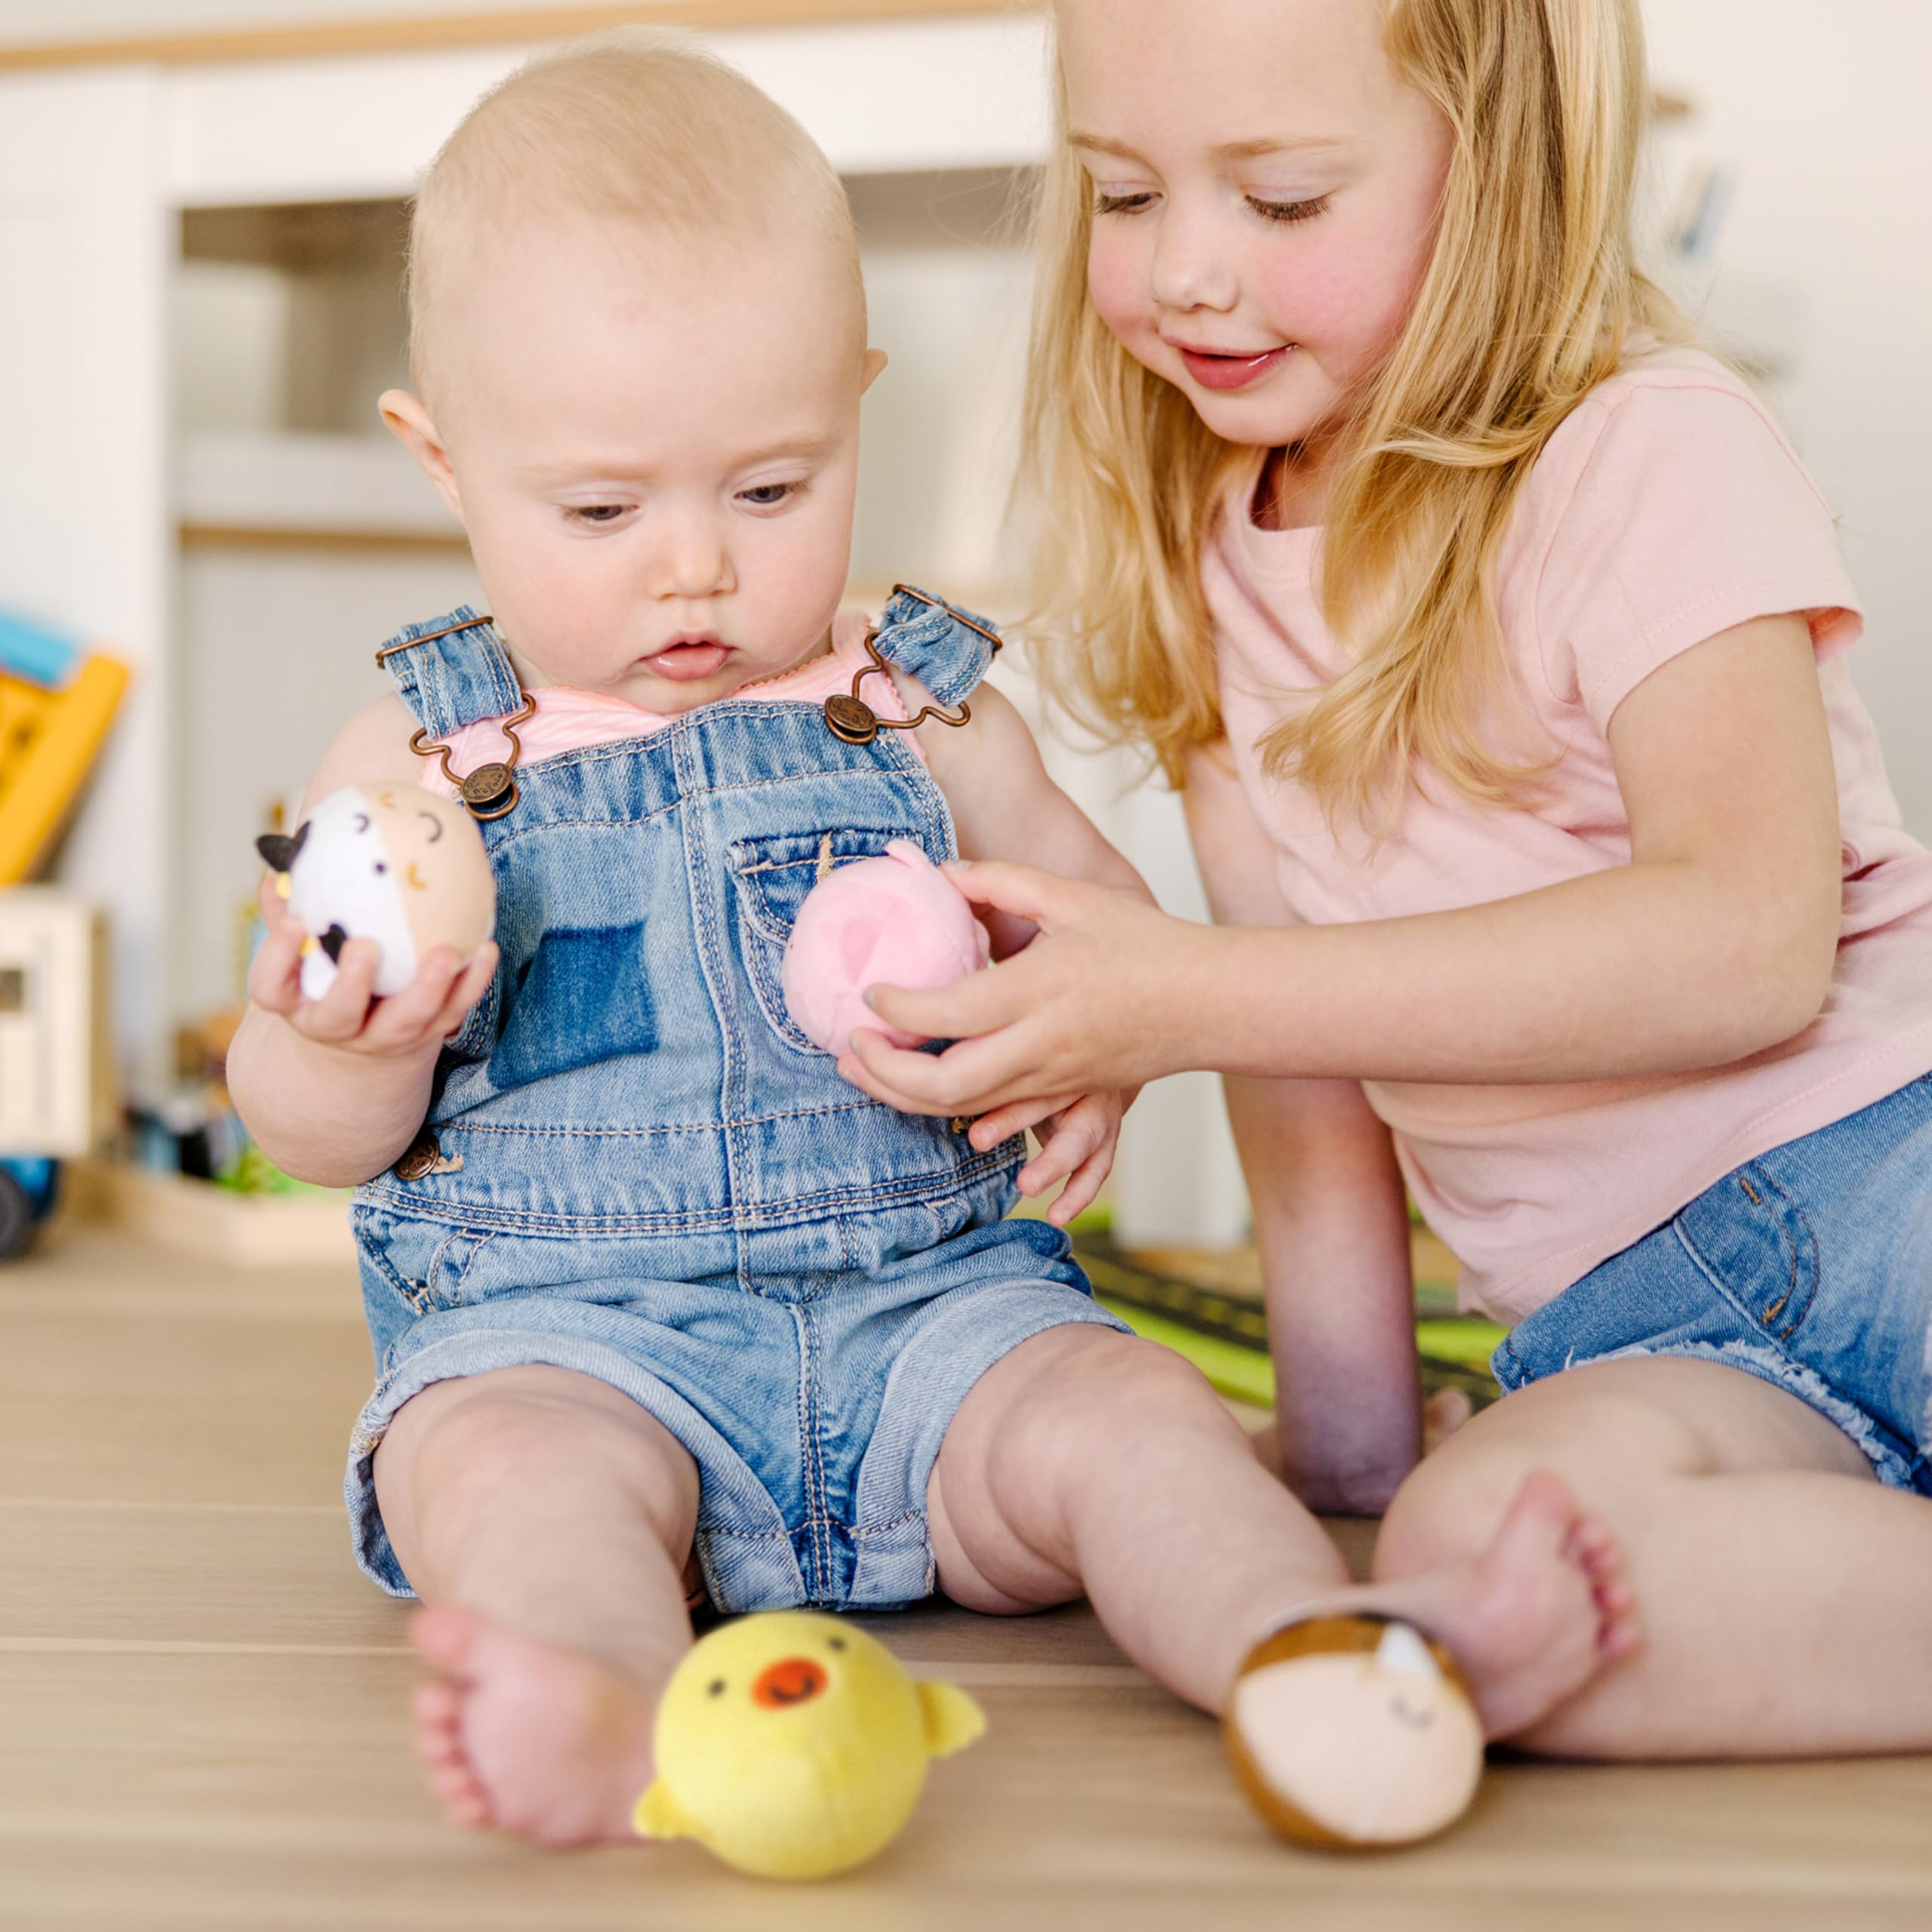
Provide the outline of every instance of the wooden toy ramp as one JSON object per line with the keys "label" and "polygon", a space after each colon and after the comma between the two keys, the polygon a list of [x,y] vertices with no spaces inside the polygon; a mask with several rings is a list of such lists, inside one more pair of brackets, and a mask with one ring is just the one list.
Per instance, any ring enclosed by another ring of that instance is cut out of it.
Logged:
{"label": "wooden toy ramp", "polygon": [[116,712],[128,680],[128,666],[110,657],[89,655],[64,688],[51,691],[0,671],[0,887],[17,884],[34,875],[70,815]]}

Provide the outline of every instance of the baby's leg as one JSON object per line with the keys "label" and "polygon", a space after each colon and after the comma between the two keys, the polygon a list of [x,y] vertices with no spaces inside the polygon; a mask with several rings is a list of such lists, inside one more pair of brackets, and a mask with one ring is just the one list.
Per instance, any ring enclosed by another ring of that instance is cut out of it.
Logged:
{"label": "baby's leg", "polygon": [[631,1807],[649,1781],[651,1731],[657,1693],[692,1641],[680,1577],[695,1522],[699,1479],[691,1458],[668,1431],[630,1399],[595,1379],[552,1367],[509,1368],[433,1384],[402,1406],[377,1451],[374,1473],[384,1524],[405,1574],[426,1605],[413,1628],[417,1646],[440,1675],[418,1694],[419,1740],[435,1791],[459,1823],[494,1826],[547,1844],[580,1844],[627,1836]]}
{"label": "baby's leg", "polygon": [[1377,1575],[1395,1581],[1481,1547],[1527,1469],[1557,1470],[1622,1540],[1642,1606],[1645,1641],[1641,1652],[1597,1679],[1518,1743],[1557,1755],[1608,1758],[1817,1755],[1932,1749],[1932,1509],[1925,1499],[1878,1484],[1864,1456],[1833,1423],[1789,1393],[1710,1361],[1651,1357],[1595,1363],[1531,1384],[1478,1417],[1415,1472],[1390,1507],[1377,1558]]}
{"label": "baby's leg", "polygon": [[1091,1324],[1050,1330],[1010,1352],[973,1388],[949,1429],[929,1488],[928,1508],[942,1589],[968,1607],[998,1613],[1029,1610],[1086,1593],[1115,1638],[1152,1676],[1203,1709],[1220,1710],[1247,1652],[1287,1616],[1309,1608],[1377,1610],[1408,1620],[1449,1646],[1469,1677],[1488,1735],[1509,1735],[1570,1696],[1628,1641],[1627,1601],[1610,1540],[1552,1477],[1528,1480],[1482,1549],[1396,1584],[1355,1587],[1318,1522],[1258,1464],[1241,1432],[1198,1373],[1171,1352]]}

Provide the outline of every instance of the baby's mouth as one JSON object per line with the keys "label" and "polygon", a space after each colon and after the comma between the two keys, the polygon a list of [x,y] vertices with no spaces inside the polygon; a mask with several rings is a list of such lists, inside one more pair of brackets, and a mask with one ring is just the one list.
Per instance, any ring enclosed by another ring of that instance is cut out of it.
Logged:
{"label": "baby's mouth", "polygon": [[700,681],[715,676],[731,657],[731,648],[712,638],[694,638],[678,641],[642,660],[644,667],[653,674],[675,681]]}

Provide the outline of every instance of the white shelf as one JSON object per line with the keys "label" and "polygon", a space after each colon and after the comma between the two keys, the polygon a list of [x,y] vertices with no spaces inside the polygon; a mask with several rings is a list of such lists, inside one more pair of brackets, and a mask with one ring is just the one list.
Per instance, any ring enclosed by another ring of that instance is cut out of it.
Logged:
{"label": "white shelf", "polygon": [[378,534],[396,538],[461,540],[461,529],[400,444],[390,437],[290,432],[271,434],[203,431],[182,439],[177,483],[180,521],[191,529],[348,536]]}

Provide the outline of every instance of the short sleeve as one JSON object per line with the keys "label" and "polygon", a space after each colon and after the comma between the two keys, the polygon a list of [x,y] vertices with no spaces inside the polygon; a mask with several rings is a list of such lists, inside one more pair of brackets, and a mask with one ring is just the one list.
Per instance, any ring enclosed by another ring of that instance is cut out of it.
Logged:
{"label": "short sleeve", "polygon": [[1863,623],[1828,508],[1795,454],[1752,398],[1715,381],[1638,384],[1589,405],[1558,435],[1595,431],[1566,502],[1554,507],[1552,531],[1536,589],[1536,628],[1550,689],[1560,700],[1580,705],[1601,734],[1626,696],[1653,672],[1695,645],[1754,619],[1796,613],[1807,617],[1820,661],[1856,641]]}

